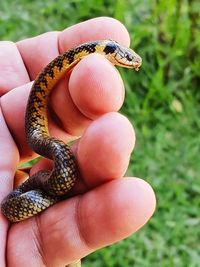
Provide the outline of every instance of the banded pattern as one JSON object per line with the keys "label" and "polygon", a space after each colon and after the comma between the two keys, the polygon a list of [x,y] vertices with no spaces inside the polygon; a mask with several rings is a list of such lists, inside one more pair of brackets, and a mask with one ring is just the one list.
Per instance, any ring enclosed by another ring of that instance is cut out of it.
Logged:
{"label": "banded pattern", "polygon": [[[122,46],[116,42],[111,40],[101,40],[82,44],[74,48],[67,51],[50,62],[38,76],[33,85],[30,94],[27,106],[25,120],[25,129],[27,141],[31,148],[38,154],[54,161],[54,167],[52,171],[40,171],[32,176],[25,182],[6,197],[1,204],[1,212],[12,222],[17,222],[33,216],[39,213],[63,198],[68,191],[72,188],[78,175],[78,168],[74,157],[69,146],[61,141],[49,136],[47,114],[47,106],[49,94],[59,79],[85,56],[94,53],[98,53],[103,55],[115,65],[121,66],[138,70],[142,62],[141,58],[132,50]],[[68,265],[68,267],[80,267],[82,263],[79,262]]]}

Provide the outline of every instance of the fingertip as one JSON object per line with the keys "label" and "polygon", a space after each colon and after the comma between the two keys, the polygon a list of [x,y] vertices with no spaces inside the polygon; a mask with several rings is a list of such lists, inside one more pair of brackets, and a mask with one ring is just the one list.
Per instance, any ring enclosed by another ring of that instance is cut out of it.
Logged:
{"label": "fingertip", "polygon": [[134,147],[135,141],[135,134],[131,124],[126,117],[118,113],[112,112],[102,116],[98,119],[91,123],[80,140],[78,145],[77,154],[80,169],[82,176],[87,184],[91,187],[96,186],[102,183],[115,178],[123,176],[128,166],[131,153]]}
{"label": "fingertip", "polygon": [[131,184],[125,183],[128,191],[128,186],[130,186],[129,190],[132,201],[130,201],[134,207],[134,213],[137,214],[137,220],[135,220],[135,227],[134,225],[135,232],[148,222],[147,221],[152,217],[156,207],[156,199],[154,191],[150,184],[148,183],[144,180],[140,178],[134,177],[127,177],[123,179],[130,182],[129,183]]}
{"label": "fingertip", "polygon": [[147,222],[151,217],[155,209],[155,196],[153,190],[147,183],[140,179],[136,178],[125,178],[111,181],[110,183],[105,184],[98,188],[87,193],[82,200],[81,204],[79,206],[79,213],[80,231],[86,243],[90,248],[97,249],[121,240],[129,236],[134,233],[147,223]]}
{"label": "fingertip", "polygon": [[83,59],[73,70],[70,77],[69,84],[69,88],[72,99],[78,109],[87,117],[91,119],[94,119],[101,115],[111,111],[118,111],[121,107],[123,103],[124,97],[124,86],[121,77],[116,69],[105,58],[99,55],[93,54]]}

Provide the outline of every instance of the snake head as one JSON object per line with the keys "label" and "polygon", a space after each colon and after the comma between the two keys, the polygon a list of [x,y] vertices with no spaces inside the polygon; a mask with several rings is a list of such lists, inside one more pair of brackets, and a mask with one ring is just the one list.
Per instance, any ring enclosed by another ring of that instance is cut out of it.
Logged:
{"label": "snake head", "polygon": [[112,40],[106,40],[105,43],[105,47],[103,51],[104,51],[106,57],[115,65],[124,67],[128,68],[132,68],[138,71],[142,63],[142,59],[136,52],[129,48],[125,47],[121,45],[117,42]]}

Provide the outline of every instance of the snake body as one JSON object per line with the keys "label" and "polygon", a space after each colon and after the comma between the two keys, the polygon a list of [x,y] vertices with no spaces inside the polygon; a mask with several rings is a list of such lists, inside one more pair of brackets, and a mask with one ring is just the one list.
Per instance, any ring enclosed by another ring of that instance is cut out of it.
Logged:
{"label": "snake body", "polygon": [[[25,119],[25,128],[26,138],[29,145],[35,152],[42,156],[54,161],[54,167],[52,171],[43,170],[33,175],[21,185],[9,194],[5,198],[1,204],[1,212],[12,222],[17,222],[32,217],[60,200],[73,186],[77,177],[77,164],[69,146],[62,141],[50,136],[48,131],[47,106],[49,95],[57,82],[63,75],[73,67],[84,57],[95,52],[106,57],[109,61],[115,65],[138,70],[141,65],[142,59],[132,50],[122,46],[116,42],[111,40],[101,40],[85,43],[80,45],[67,51],[60,55],[47,65],[37,77],[32,87],[27,105]],[[80,263],[67,266],[80,266]]]}

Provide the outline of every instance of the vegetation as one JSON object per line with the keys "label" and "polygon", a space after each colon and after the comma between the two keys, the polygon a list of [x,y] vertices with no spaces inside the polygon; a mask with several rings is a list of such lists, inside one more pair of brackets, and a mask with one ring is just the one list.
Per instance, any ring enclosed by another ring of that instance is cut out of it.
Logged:
{"label": "vegetation", "polygon": [[4,40],[17,40],[36,35],[49,30],[59,30],[76,23],[97,16],[110,16],[121,20],[129,29],[134,47],[143,58],[143,65],[141,71],[136,74],[120,70],[126,85],[126,99],[122,111],[131,121],[136,129],[137,137],[137,147],[132,157],[128,173],[135,176],[144,177],[153,187],[156,193],[158,204],[156,212],[149,224],[133,236],[117,244],[99,251],[86,258],[83,265],[90,267],[118,267],[123,266],[150,267],[167,267],[171,266],[182,267],[195,267],[200,266],[200,248],[199,244],[200,236],[200,218],[199,214],[200,202],[200,167],[198,155],[200,147],[200,119],[200,94],[198,90],[200,83],[200,2],[196,0],[171,0],[167,1],[155,0],[151,1],[143,0],[56,0],[41,1],[15,0],[0,0],[0,37]]}

